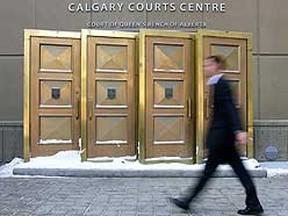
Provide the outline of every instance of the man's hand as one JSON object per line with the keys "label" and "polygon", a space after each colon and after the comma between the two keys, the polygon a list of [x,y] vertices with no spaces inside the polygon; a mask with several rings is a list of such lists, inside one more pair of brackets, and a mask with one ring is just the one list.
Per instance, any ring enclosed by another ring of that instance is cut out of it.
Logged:
{"label": "man's hand", "polygon": [[247,133],[245,132],[240,132],[236,134],[236,141],[240,144],[247,144],[248,138]]}

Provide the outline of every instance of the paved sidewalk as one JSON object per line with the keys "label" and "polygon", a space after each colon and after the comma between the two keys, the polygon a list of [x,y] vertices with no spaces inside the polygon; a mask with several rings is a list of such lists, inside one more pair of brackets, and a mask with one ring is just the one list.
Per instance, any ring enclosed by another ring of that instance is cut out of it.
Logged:
{"label": "paved sidewalk", "polygon": [[[17,178],[13,178],[0,178],[0,215],[5,216],[14,215],[18,216],[31,215],[35,216],[42,215],[73,216],[143,216],[184,216],[188,214],[171,206],[167,201],[165,197],[178,195],[184,192],[190,185],[196,181],[196,178]],[[200,197],[199,201],[192,204],[193,211],[192,215],[199,216],[232,216],[237,215],[237,210],[243,207],[245,198],[243,189],[239,182],[234,178],[214,178]],[[288,216],[288,186],[287,188],[288,177],[282,178],[259,178],[255,179],[259,194],[259,197],[268,216]]]}

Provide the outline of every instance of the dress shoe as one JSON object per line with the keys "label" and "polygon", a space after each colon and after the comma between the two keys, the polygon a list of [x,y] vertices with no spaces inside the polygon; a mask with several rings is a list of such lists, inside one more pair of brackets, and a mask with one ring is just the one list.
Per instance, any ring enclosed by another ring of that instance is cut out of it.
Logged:
{"label": "dress shoe", "polygon": [[169,201],[178,207],[184,210],[188,210],[189,208],[189,203],[183,199],[179,198],[173,198],[169,197],[169,199],[168,197]]}
{"label": "dress shoe", "polygon": [[243,215],[261,215],[264,211],[262,207],[261,206],[257,208],[253,208],[247,207],[244,209],[238,211],[238,214]]}

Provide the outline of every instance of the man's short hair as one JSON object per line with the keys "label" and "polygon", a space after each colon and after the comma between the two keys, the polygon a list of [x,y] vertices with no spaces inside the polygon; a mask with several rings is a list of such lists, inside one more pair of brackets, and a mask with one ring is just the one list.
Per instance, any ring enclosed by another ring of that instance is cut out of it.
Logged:
{"label": "man's short hair", "polygon": [[212,55],[206,58],[208,60],[212,60],[218,64],[220,65],[220,69],[222,69],[222,70],[226,68],[226,62],[224,57],[220,55]]}

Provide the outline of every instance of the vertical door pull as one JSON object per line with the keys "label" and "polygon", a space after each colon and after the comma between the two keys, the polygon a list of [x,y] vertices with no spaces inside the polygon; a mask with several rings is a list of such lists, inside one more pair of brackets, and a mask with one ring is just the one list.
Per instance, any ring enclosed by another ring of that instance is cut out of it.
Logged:
{"label": "vertical door pull", "polygon": [[187,102],[187,115],[190,121],[192,118],[192,100],[190,97]]}
{"label": "vertical door pull", "polygon": [[93,102],[91,99],[88,103],[88,107],[89,105],[88,110],[89,116],[89,120],[92,120],[93,114]]}
{"label": "vertical door pull", "polygon": [[204,100],[205,100],[204,108],[205,110],[205,118],[208,119],[209,117],[209,108],[210,110],[209,106],[209,102],[207,97],[206,96]]}
{"label": "vertical door pull", "polygon": [[80,101],[78,98],[76,101],[76,120],[78,120],[80,115]]}

